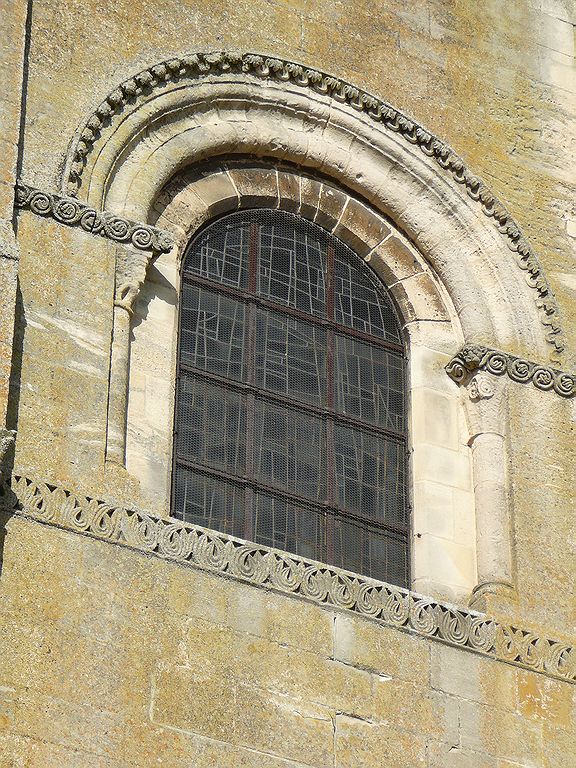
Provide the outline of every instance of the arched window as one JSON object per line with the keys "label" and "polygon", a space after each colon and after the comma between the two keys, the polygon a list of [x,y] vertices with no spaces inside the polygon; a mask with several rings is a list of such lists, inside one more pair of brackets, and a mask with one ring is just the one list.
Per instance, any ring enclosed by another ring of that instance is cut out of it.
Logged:
{"label": "arched window", "polygon": [[386,291],[357,256],[339,240],[308,220],[287,212],[258,209],[231,213],[208,226],[189,246],[183,260],[173,468],[172,515],[185,521],[404,586],[408,584],[408,534],[405,354],[395,312]]}

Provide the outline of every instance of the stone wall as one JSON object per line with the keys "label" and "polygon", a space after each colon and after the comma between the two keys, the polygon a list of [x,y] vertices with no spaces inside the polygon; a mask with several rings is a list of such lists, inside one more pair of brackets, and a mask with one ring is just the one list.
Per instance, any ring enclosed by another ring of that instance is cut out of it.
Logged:
{"label": "stone wall", "polygon": [[184,2],[175,6],[173,0],[161,0],[152,4],[75,2],[57,5],[47,0],[33,2],[23,169],[24,180],[41,188],[56,188],[70,138],[83,119],[121,81],[153,63],[192,51],[231,49],[250,50],[295,60],[338,76],[383,97],[446,140],[508,205],[537,249],[561,303],[573,341],[570,347],[573,362],[575,313],[572,265],[575,252],[572,166],[574,134],[574,3],[570,0],[490,0],[481,4],[441,0],[420,0],[409,6],[398,0],[376,6],[370,2],[340,3],[329,0],[312,4],[279,1],[256,4],[250,0]]}
{"label": "stone wall", "polygon": [[3,660],[0,714],[0,766],[52,767],[187,766],[358,768],[385,765],[394,768],[510,768],[529,767],[564,768],[575,755],[572,736],[576,714],[576,686],[355,616],[170,563],[14,516],[8,523],[2,581],[0,653]]}
{"label": "stone wall", "polygon": [[[515,594],[487,599],[481,606],[495,619],[517,629],[526,664],[509,663],[403,628],[393,628],[368,618],[84,536],[6,508],[0,516],[0,768],[114,768],[138,766],[366,768],[375,765],[434,768],[563,768],[575,762],[576,705],[573,588],[576,547],[573,533],[576,399],[507,381],[506,466],[495,468],[507,477]],[[504,202],[533,244],[558,301],[567,344],[559,365],[568,372],[576,369],[576,218],[573,160],[576,137],[575,5],[569,0],[371,2],[214,0],[153,2],[2,2],[3,26],[0,186],[0,427],[17,430],[15,469],[26,476],[124,507],[148,505],[137,475],[106,459],[116,266],[126,256],[126,243],[11,206],[16,177],[52,193],[61,189],[64,163],[76,129],[121,81],[159,61],[191,51],[251,50],[296,61],[338,76],[394,104],[451,145]],[[427,542],[437,537],[469,548],[470,506],[463,521],[453,514],[459,502],[443,475],[436,450],[423,470],[450,506],[425,497]],[[547,638],[566,643],[562,681],[541,664],[535,672],[527,668],[534,649],[550,651]],[[430,567],[450,572],[449,548],[432,548]],[[439,421],[424,408],[415,430],[438,434]],[[445,377],[452,401],[466,403],[470,397]],[[490,269],[494,285],[507,283],[505,264]],[[440,586],[429,579],[431,599],[445,597]],[[424,357],[419,374],[424,385],[429,374]],[[433,378],[445,375],[435,357]],[[450,353],[431,346],[447,363]],[[529,356],[527,347],[507,351]],[[166,509],[148,509],[162,518]]]}

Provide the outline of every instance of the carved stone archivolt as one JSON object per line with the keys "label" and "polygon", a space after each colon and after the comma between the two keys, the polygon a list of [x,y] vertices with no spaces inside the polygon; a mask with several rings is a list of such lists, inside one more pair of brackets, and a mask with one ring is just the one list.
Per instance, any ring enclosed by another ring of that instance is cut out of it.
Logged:
{"label": "carved stone archivolt", "polygon": [[149,225],[132,221],[105,211],[99,211],[81,203],[76,199],[42,191],[18,181],[16,188],[15,204],[17,208],[30,210],[35,214],[53,219],[67,226],[77,226],[86,232],[104,237],[119,243],[129,244],[142,251],[151,251],[155,253],[169,252],[173,244],[173,239],[170,234]]}
{"label": "carved stone archivolt", "polygon": [[130,109],[135,108],[171,84],[210,78],[227,78],[232,74],[253,77],[279,85],[294,86],[321,94],[350,107],[417,148],[450,175],[480,207],[482,211],[495,225],[504,237],[509,248],[515,253],[517,265],[526,272],[528,283],[536,291],[536,301],[543,323],[548,327],[547,340],[559,354],[564,348],[557,304],[535,253],[509,212],[484,183],[467,168],[463,160],[449,146],[416,122],[388,103],[338,78],[284,59],[268,57],[248,52],[212,52],[189,54],[164,61],[139,72],[118,85],[92,113],[76,133],[66,165],[62,183],[65,194],[77,196],[81,188],[87,159],[101,138],[102,132]]}
{"label": "carved stone archivolt", "polygon": [[446,366],[446,372],[457,384],[469,384],[470,399],[480,399],[480,390],[469,383],[475,372],[482,371],[498,376],[507,376],[513,381],[520,383],[530,383],[542,391],[552,391],[565,398],[570,398],[576,396],[576,376],[551,367],[544,366],[504,352],[480,345],[465,345],[452,359]]}
{"label": "carved stone archivolt", "polygon": [[237,579],[243,582],[352,612],[394,627],[570,682],[576,682],[576,647],[543,637],[517,627],[501,623],[485,614],[452,606],[404,589],[370,579],[339,569],[172,519],[163,519],[138,511],[133,511],[94,499],[76,495],[61,487],[13,475],[11,482],[0,486],[0,504],[3,508],[29,518],[102,540],[125,546],[148,554]]}

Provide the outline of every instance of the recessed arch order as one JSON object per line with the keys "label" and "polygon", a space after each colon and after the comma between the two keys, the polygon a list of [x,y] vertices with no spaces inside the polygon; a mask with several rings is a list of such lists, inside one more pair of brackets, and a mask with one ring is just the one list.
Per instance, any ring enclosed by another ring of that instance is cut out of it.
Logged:
{"label": "recessed arch order", "polygon": [[[449,147],[388,104],[340,80],[286,61],[250,54],[212,53],[190,55],[157,64],[120,84],[80,127],[71,145],[62,180],[63,191],[120,215],[171,229],[177,240],[173,255],[165,258],[166,275],[173,271],[194,229],[219,213],[249,205],[254,196],[241,187],[253,178],[265,185],[267,169],[276,167],[276,189],[261,188],[261,205],[305,211],[314,182],[321,189],[313,218],[323,216],[328,229],[352,244],[367,237],[367,261],[374,252],[374,268],[385,266],[378,239],[370,243],[371,231],[382,232],[387,221],[419,261],[418,271],[426,275],[435,292],[419,296],[420,277],[408,278],[415,288],[406,301],[409,308],[443,301],[448,344],[479,343],[533,359],[557,359],[564,346],[555,301],[537,259],[509,213]],[[504,453],[505,427],[501,408],[493,419],[486,405],[476,422],[468,413],[469,431],[462,451],[449,449],[457,489],[472,497],[466,451],[472,446],[477,538],[478,577],[469,584],[488,591],[513,584]],[[225,177],[226,183],[210,209],[202,202],[200,190],[210,175]],[[133,355],[130,365],[145,374],[149,345],[143,332],[134,352],[143,351],[140,363]],[[336,195],[342,189],[354,203],[335,210],[325,192]],[[291,188],[284,201],[280,200],[280,176]],[[437,403],[444,403],[445,390],[454,384],[438,385]],[[424,439],[420,453],[422,466],[428,461]],[[173,224],[177,216],[190,217],[188,225]],[[234,158],[249,163],[242,169],[233,169]],[[131,407],[129,403],[127,432],[130,449]],[[146,466],[151,456],[139,455],[139,466]],[[126,424],[115,431],[125,441]],[[115,453],[124,456],[124,442]],[[412,383],[418,375],[413,361]],[[352,212],[361,211],[357,221]]]}
{"label": "recessed arch order", "polygon": [[466,340],[481,342],[535,358],[556,358],[564,347],[556,303],[536,257],[507,210],[448,146],[390,105],[338,79],[284,60],[251,54],[216,52],[207,54],[192,54],[156,64],[120,84],[89,116],[72,141],[63,176],[63,190],[116,213],[147,220],[160,189],[176,173],[190,164],[213,157],[235,154],[254,155],[287,160],[311,170],[320,171],[357,194],[389,218],[413,241],[440,277],[454,302]]}

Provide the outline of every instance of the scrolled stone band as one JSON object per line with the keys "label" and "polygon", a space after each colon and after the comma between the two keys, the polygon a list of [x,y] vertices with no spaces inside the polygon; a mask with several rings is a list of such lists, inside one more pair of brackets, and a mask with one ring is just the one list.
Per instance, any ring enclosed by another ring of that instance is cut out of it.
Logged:
{"label": "scrolled stone band", "polygon": [[76,199],[42,191],[18,181],[16,186],[15,203],[17,208],[30,210],[37,215],[52,218],[58,222],[67,226],[78,226],[89,234],[99,235],[120,243],[128,243],[141,250],[148,250],[158,253],[169,252],[174,242],[169,233],[148,225],[134,222],[107,212],[100,212],[80,202]]}
{"label": "scrolled stone band", "polygon": [[474,372],[480,370],[499,376],[506,375],[513,381],[520,383],[531,383],[538,389],[545,391],[553,391],[562,397],[569,398],[576,396],[576,376],[562,371],[507,354],[501,351],[478,345],[465,345],[450,361],[445,368],[448,375],[458,384],[466,383]]}
{"label": "scrolled stone band", "polygon": [[289,595],[295,595],[315,603],[351,612],[393,627],[572,683],[576,683],[576,647],[538,635],[520,628],[504,624],[484,614],[447,604],[396,586],[387,584],[330,566],[179,521],[111,505],[99,500],[73,494],[67,489],[45,482],[36,482],[17,474],[0,486],[0,508],[31,519],[104,541],[111,542],[151,555]]}

